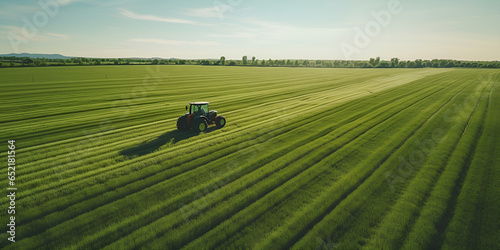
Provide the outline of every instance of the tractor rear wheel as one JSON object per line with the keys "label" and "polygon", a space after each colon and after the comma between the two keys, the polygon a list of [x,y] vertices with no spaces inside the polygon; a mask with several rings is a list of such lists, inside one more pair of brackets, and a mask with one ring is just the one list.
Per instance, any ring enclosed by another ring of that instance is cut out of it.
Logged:
{"label": "tractor rear wheel", "polygon": [[226,124],[226,120],[224,116],[217,116],[215,120],[216,126],[218,128],[223,128]]}
{"label": "tractor rear wheel", "polygon": [[177,128],[179,131],[183,131],[188,130],[188,126],[186,117],[179,117],[178,121],[177,122]]}
{"label": "tractor rear wheel", "polygon": [[195,123],[193,127],[193,130],[197,132],[203,132],[207,129],[208,125],[205,119],[200,119],[196,122]]}

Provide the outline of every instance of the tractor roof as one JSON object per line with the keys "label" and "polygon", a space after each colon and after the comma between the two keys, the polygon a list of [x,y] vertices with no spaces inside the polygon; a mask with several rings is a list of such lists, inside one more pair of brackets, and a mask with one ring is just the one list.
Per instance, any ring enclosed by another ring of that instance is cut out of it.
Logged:
{"label": "tractor roof", "polygon": [[209,102],[192,102],[188,104],[192,105],[200,105],[209,104]]}

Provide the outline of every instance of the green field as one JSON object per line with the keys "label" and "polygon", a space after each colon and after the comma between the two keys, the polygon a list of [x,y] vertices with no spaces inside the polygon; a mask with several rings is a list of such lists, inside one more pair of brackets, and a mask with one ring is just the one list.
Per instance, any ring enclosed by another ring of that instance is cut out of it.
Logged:
{"label": "green field", "polygon": [[[306,249],[429,249],[500,249],[500,69],[343,69],[168,66],[97,66],[0,69],[0,115],[3,170],[0,185],[5,190],[0,201],[0,219],[3,225],[9,223],[7,189],[7,140],[16,140],[16,243],[10,243],[4,225],[0,247],[8,249],[106,248],[185,249],[219,248]],[[226,117],[228,125],[221,129],[210,128],[202,134],[176,131],[176,121],[189,101],[210,101],[210,107]]]}

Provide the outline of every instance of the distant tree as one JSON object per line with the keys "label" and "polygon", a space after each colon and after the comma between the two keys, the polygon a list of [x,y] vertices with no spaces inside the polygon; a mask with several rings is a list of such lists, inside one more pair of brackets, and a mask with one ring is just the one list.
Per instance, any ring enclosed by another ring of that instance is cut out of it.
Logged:
{"label": "distant tree", "polygon": [[101,61],[97,59],[98,60],[94,60],[93,64],[96,65],[100,65],[101,63]]}
{"label": "distant tree", "polygon": [[423,61],[420,59],[419,59],[415,60],[415,62],[416,66],[414,67],[418,68],[422,68],[423,66]]}
{"label": "distant tree", "polygon": [[391,58],[391,66],[392,68],[396,68],[398,66],[399,62],[399,58]]}
{"label": "distant tree", "polygon": [[378,66],[380,68],[389,68],[390,66],[389,62],[383,61],[379,63]]}
{"label": "distant tree", "polygon": [[227,59],[223,56],[221,56],[220,60],[222,65],[225,65],[225,60]]}
{"label": "distant tree", "polygon": [[380,57],[378,57],[375,59],[374,66],[377,66],[380,62]]}
{"label": "distant tree", "polygon": [[370,65],[375,66],[376,64],[375,63],[375,59],[374,58],[370,58],[369,60],[369,64],[372,64]]}
{"label": "distant tree", "polygon": [[261,63],[262,66],[266,66],[266,61],[264,60],[262,60]]}
{"label": "distant tree", "polygon": [[242,59],[243,65],[247,65],[247,56],[246,55],[242,57]]}
{"label": "distant tree", "polygon": [[[34,61],[30,58],[24,58],[22,61],[22,65],[34,63],[32,62]],[[64,63],[64,60],[60,60],[63,61]]]}
{"label": "distant tree", "polygon": [[255,64],[256,60],[256,58],[254,55],[252,58],[252,64]]}
{"label": "distant tree", "polygon": [[364,62],[361,67],[364,68],[372,68],[372,65],[368,62]]}
{"label": "distant tree", "polygon": [[156,64],[160,64],[159,63],[158,59],[154,59],[151,64],[158,65]]}
{"label": "distant tree", "polygon": [[295,66],[299,66],[299,61],[297,59],[294,64]]}
{"label": "distant tree", "polygon": [[309,65],[309,61],[308,60],[304,60],[302,63],[303,66],[308,66]]}
{"label": "distant tree", "polygon": [[273,66],[273,62],[271,58],[268,60],[268,61],[267,65],[272,66]]}
{"label": "distant tree", "polygon": [[416,62],[412,61],[408,61],[410,62],[407,62],[407,68],[416,68],[417,66]]}
{"label": "distant tree", "polygon": [[119,60],[116,59],[113,61],[114,65],[118,65],[119,64]]}
{"label": "distant tree", "polygon": [[229,66],[234,66],[237,64],[233,61],[232,60],[229,64]]}

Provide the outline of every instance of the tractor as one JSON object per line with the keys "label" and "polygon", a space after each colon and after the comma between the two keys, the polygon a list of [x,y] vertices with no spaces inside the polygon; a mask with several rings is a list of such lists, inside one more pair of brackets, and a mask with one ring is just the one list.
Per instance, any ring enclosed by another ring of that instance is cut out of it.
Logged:
{"label": "tractor", "polygon": [[[177,127],[179,131],[192,130],[198,132],[202,132],[206,130],[209,124],[215,124],[217,128],[223,128],[226,124],[226,120],[224,116],[218,116],[217,111],[213,110],[209,110],[209,102],[190,102],[189,112],[179,117],[177,121]],[[188,106],[186,106],[186,111],[188,111]]]}

